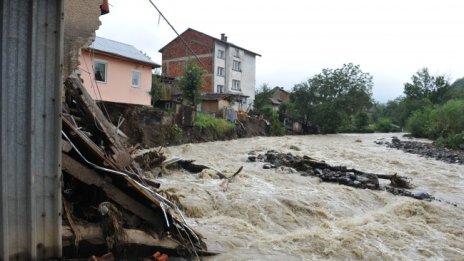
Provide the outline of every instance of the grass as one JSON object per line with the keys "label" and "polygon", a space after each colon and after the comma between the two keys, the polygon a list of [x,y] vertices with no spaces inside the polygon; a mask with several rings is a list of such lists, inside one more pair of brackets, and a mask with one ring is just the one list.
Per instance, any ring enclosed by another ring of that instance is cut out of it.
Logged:
{"label": "grass", "polygon": [[216,118],[210,115],[201,113],[197,113],[195,118],[195,122],[194,125],[201,128],[210,128],[214,130],[217,133],[221,135],[233,129],[235,126],[234,124],[230,122],[223,119]]}

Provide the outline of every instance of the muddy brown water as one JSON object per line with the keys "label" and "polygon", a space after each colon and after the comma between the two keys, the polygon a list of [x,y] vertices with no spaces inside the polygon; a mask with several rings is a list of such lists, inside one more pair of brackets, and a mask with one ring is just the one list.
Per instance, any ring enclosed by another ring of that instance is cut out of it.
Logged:
{"label": "muddy brown water", "polygon": [[[391,134],[344,134],[336,135],[261,137],[195,144],[188,144],[166,148],[167,157],[181,157],[187,159],[194,159],[199,163],[211,166],[231,176],[240,166],[244,166],[243,170],[229,185],[226,192],[221,189],[221,180],[216,177],[214,171],[208,170],[195,174],[175,170],[160,179],[162,188],[169,191],[188,217],[188,223],[204,235],[211,250],[223,252],[206,260],[464,260],[464,166],[446,163],[374,144],[375,139],[391,140]],[[358,189],[336,184],[322,183],[316,178],[287,173],[274,169],[268,170],[262,169],[263,163],[247,163],[248,151],[264,152],[270,149],[300,155],[307,155],[334,165],[343,165],[364,171],[385,174],[397,173],[412,178],[416,191],[425,191],[438,198],[457,203],[458,207],[435,201],[429,202],[393,195],[387,192]],[[301,151],[290,150],[291,145],[297,146]]]}

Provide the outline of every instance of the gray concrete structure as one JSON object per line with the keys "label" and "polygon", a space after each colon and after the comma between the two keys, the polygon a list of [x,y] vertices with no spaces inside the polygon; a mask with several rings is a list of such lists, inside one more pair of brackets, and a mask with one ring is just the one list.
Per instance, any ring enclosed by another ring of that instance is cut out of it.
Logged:
{"label": "gray concrete structure", "polygon": [[0,0],[1,61],[0,66],[0,110],[1,114],[0,131],[0,260],[42,260],[61,256],[62,247],[61,242],[61,153],[60,144],[61,118],[62,50],[62,23],[63,19],[62,0]]}

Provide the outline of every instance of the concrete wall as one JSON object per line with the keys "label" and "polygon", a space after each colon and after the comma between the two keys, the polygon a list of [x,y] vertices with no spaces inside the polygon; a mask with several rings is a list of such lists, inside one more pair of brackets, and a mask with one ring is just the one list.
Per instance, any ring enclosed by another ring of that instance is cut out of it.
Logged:
{"label": "concrete wall", "polygon": [[99,19],[100,13],[100,5],[102,4],[102,0],[64,0],[64,47],[63,76],[65,80],[72,72],[78,68],[79,62],[78,58],[80,53],[80,48],[88,46],[94,39],[96,30],[97,30],[101,23]]}
{"label": "concrete wall", "polygon": [[[94,100],[98,100],[121,103],[145,105],[150,106],[151,104],[151,97],[149,94],[151,88],[152,78],[152,69],[149,65],[145,65],[132,61],[126,60],[97,53],[90,54],[88,51],[83,51],[79,59],[80,63],[79,67],[83,81],[83,83],[87,90]],[[93,66],[95,60],[102,61],[107,63],[107,82],[95,82]],[[141,72],[141,83],[140,87],[132,87],[132,72],[133,70]]]}

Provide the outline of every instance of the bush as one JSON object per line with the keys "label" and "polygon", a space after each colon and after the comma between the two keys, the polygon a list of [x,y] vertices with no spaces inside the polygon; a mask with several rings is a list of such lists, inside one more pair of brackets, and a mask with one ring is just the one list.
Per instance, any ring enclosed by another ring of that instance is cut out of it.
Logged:
{"label": "bush", "polygon": [[362,130],[366,128],[369,124],[369,115],[365,112],[359,112],[353,116],[353,124],[356,130]]}
{"label": "bush", "polygon": [[435,139],[437,144],[449,147],[459,148],[464,146],[464,100],[451,100],[443,105],[435,107],[429,107],[422,110],[415,111],[407,121],[407,125],[408,129],[414,137],[421,137]]}
{"label": "bush", "polygon": [[436,113],[434,111],[432,107],[427,107],[427,108],[413,112],[411,116],[407,119],[406,123],[406,127],[409,132],[415,137],[428,138],[432,138],[434,135],[434,128],[432,125],[433,119]]}
{"label": "bush", "polygon": [[235,125],[232,123],[223,119],[216,118],[210,115],[201,113],[197,113],[195,119],[194,126],[196,126],[202,128],[210,128],[214,130],[218,135],[222,135],[227,132],[233,129],[234,129]]}
{"label": "bush", "polygon": [[279,121],[278,114],[275,112],[274,112],[271,117],[270,122],[271,126],[270,127],[270,134],[273,136],[281,136],[285,134],[285,128],[282,122]]}
{"label": "bush", "polygon": [[389,119],[385,118],[380,118],[376,126],[376,131],[381,132],[396,132],[400,131],[400,128],[392,123]]}
{"label": "bush", "polygon": [[452,135],[446,138],[440,137],[436,140],[436,144],[452,148],[460,149],[464,149],[464,131],[458,134]]}
{"label": "bush", "polygon": [[166,134],[166,138],[171,142],[169,143],[175,144],[179,143],[181,140],[183,135],[183,131],[182,130],[177,124],[173,124],[168,128]]}
{"label": "bush", "polygon": [[430,138],[444,137],[447,138],[455,135],[461,133],[464,129],[464,100],[451,100],[439,107],[435,110],[436,117],[432,119],[433,121],[434,135]]}

